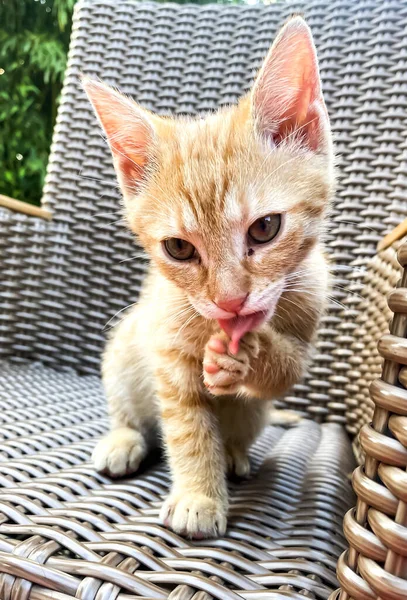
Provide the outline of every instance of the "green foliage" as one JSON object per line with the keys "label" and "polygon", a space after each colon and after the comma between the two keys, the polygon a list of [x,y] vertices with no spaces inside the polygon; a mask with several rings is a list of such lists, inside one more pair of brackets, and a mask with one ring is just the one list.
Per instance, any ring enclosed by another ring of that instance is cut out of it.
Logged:
{"label": "green foliage", "polygon": [[36,204],[40,201],[59,95],[63,78],[69,41],[71,17],[75,0],[0,0],[0,170],[1,174],[0,193],[22,200]]}
{"label": "green foliage", "polygon": [[[73,9],[76,0],[0,0],[0,193],[35,204],[40,204],[44,179],[66,62]],[[223,3],[240,3],[246,0],[192,0],[200,4],[216,1]],[[181,4],[191,0],[176,0]]]}

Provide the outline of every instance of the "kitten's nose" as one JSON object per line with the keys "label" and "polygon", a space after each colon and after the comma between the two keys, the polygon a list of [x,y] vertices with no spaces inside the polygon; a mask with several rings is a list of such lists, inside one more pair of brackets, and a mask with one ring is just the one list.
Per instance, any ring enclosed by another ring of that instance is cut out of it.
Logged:
{"label": "kitten's nose", "polygon": [[245,301],[247,297],[247,293],[246,295],[238,297],[232,298],[219,299],[215,301],[216,305],[220,308],[228,312],[238,313],[242,308]]}

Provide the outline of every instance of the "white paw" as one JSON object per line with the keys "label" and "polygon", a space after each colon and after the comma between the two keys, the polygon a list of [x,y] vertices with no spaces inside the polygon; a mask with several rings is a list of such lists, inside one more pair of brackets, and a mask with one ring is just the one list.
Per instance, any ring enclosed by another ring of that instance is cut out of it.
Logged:
{"label": "white paw", "polygon": [[231,475],[235,475],[240,478],[248,478],[250,474],[250,462],[248,457],[246,451],[239,448],[235,446],[227,446],[225,449],[228,474]]}
{"label": "white paw", "polygon": [[146,455],[146,445],[143,437],[140,432],[127,427],[123,427],[112,431],[105,437],[100,440],[93,451],[92,458],[95,469],[99,472],[105,473],[112,477],[120,477],[135,472]]}
{"label": "white paw", "polygon": [[160,517],[165,526],[170,528],[175,532],[186,537],[198,539],[209,538],[224,535],[226,529],[227,521],[226,514],[227,510],[226,505],[220,498],[216,499],[203,495],[186,492],[184,493],[172,493],[169,498],[165,501],[161,511]]}
{"label": "white paw", "polygon": [[287,410],[281,410],[271,409],[269,415],[269,424],[276,426],[282,426],[293,425],[299,423],[304,419],[299,414],[293,411]]}
{"label": "white paw", "polygon": [[245,380],[251,367],[251,361],[258,356],[259,350],[259,343],[256,333],[247,333],[240,342],[239,347],[239,352],[235,355],[231,354],[228,348],[229,339],[222,333],[212,336],[206,345],[203,364],[203,369],[204,383],[207,389],[214,395],[224,395],[233,394],[237,392]]}

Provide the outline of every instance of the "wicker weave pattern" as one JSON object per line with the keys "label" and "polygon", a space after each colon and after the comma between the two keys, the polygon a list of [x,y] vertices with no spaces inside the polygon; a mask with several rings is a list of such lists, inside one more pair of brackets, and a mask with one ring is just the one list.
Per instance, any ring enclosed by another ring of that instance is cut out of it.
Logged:
{"label": "wicker weave pattern", "polygon": [[[235,100],[247,87],[279,25],[293,12],[303,11],[315,33],[327,101],[339,152],[340,185],[327,240],[337,278],[331,308],[321,327],[317,353],[308,377],[279,406],[294,408],[310,418],[344,423],[350,357],[349,336],[341,331],[344,315],[341,305],[347,296],[349,266],[355,257],[365,263],[374,253],[375,244],[383,233],[394,226],[406,210],[405,190],[405,117],[406,89],[401,74],[405,65],[405,31],[407,2],[399,0],[391,2],[337,0],[326,6],[321,1],[276,3],[271,6],[180,6],[143,3],[81,0],[77,5],[69,64],[44,197],[44,205],[55,213],[47,243],[52,250],[47,253],[39,303],[46,308],[47,319],[30,318],[30,343],[21,344],[14,304],[6,304],[7,342],[9,353],[39,360],[50,366],[69,365],[84,373],[96,373],[104,337],[104,327],[111,317],[137,298],[145,268],[142,262],[126,260],[138,252],[120,220],[120,204],[110,157],[89,105],[78,84],[79,71],[102,77],[160,113],[198,113]],[[2,282],[7,295],[15,284],[7,278]]]}
{"label": "wicker weave pattern", "polygon": [[[398,274],[393,248],[375,258],[376,241],[406,215],[407,132],[406,47],[407,1],[399,0],[280,2],[268,7],[158,5],[120,0],[82,0],[77,4],[69,64],[44,197],[45,206],[55,213],[52,223],[0,210],[0,358],[13,358],[13,363],[0,361],[0,600],[121,600],[162,598],[172,600],[274,600],[311,598],[325,600],[336,586],[336,560],[347,544],[342,532],[342,517],[354,500],[348,478],[354,464],[350,442],[341,423],[353,434],[371,417],[372,403],[366,400],[366,389],[381,360],[372,352],[378,335],[386,329],[387,315],[381,295],[391,288]],[[110,158],[89,105],[78,85],[78,71],[102,77],[158,112],[198,113],[235,100],[247,87],[279,24],[292,12],[304,11],[316,36],[327,101],[337,139],[341,177],[327,242],[337,276],[331,308],[321,327],[317,353],[308,377],[279,406],[294,408],[324,425],[309,420],[292,429],[268,428],[252,450],[254,476],[249,481],[230,485],[231,505],[228,534],[222,539],[191,543],[173,534],[158,524],[159,507],[171,483],[164,464],[150,462],[138,476],[115,482],[95,473],[88,461],[96,440],[107,428],[105,404],[97,372],[105,322],[137,297],[146,267],[142,260],[126,261],[138,251],[120,222],[119,199]],[[373,426],[364,425],[361,437],[366,466],[355,471],[354,482],[359,504],[345,518],[345,534],[352,549],[342,555],[338,570],[343,599],[392,599],[407,596],[403,570],[406,446],[405,431],[405,369],[400,371],[398,388],[394,386],[401,364],[406,364],[406,292],[400,290],[392,296],[393,332],[399,339],[387,337],[380,347],[385,360],[383,379],[373,389],[376,405]],[[366,275],[354,269],[369,264]]]}
{"label": "wicker weave pattern", "polygon": [[405,552],[406,526],[405,510],[407,482],[406,476],[407,456],[407,408],[407,243],[399,249],[399,259],[404,271],[400,286],[389,296],[389,307],[394,314],[390,334],[383,336],[379,344],[379,351],[384,361],[381,379],[374,380],[370,389],[374,412],[372,423],[366,423],[361,429],[360,440],[365,456],[365,464],[354,471],[353,485],[358,497],[356,508],[347,513],[343,527],[351,548],[338,561],[338,577],[342,586],[341,600],[365,598],[374,600],[379,597],[384,599],[403,598],[407,595]]}
{"label": "wicker weave pattern", "polygon": [[[369,388],[371,383],[380,376],[382,368],[382,360],[376,349],[380,338],[389,332],[389,326],[392,315],[387,303],[387,298],[397,285],[401,275],[401,267],[397,260],[397,251],[402,244],[401,240],[391,247],[377,255],[370,261],[362,282],[362,289],[357,281],[356,287],[363,298],[355,297],[358,301],[357,311],[351,308],[355,317],[354,322],[345,322],[345,326],[352,331],[352,343],[349,349],[352,354],[349,361],[352,368],[348,373],[349,382],[346,387],[347,397],[347,429],[354,437],[364,425],[372,420],[374,405],[369,396]],[[350,303],[355,304],[355,298],[351,296]],[[359,275],[355,271],[354,278],[359,280]]]}
{"label": "wicker weave pattern", "polygon": [[48,222],[16,213],[0,208],[0,358],[5,358],[18,354],[29,355],[34,353],[34,345],[41,316],[42,277],[44,260],[47,250],[48,234]]}
{"label": "wicker weave pattern", "polygon": [[352,503],[351,487],[346,477],[353,467],[351,447],[341,426],[333,424],[319,425],[308,420],[295,429],[269,428],[252,450],[252,459],[255,475],[247,483],[231,484],[230,528],[223,540],[190,543],[170,532],[159,524],[158,515],[162,497],[168,493],[169,475],[162,465],[146,465],[144,472],[136,477],[115,482],[95,473],[87,462],[95,440],[108,426],[99,379],[92,376],[80,377],[73,372],[59,373],[38,364],[23,366],[0,364],[0,459],[0,597],[6,599],[83,598],[87,600],[144,598],[199,599],[268,599],[272,589],[274,598],[302,598],[301,593],[323,600],[337,585],[335,574],[336,558],[346,546],[341,530],[342,516]]}

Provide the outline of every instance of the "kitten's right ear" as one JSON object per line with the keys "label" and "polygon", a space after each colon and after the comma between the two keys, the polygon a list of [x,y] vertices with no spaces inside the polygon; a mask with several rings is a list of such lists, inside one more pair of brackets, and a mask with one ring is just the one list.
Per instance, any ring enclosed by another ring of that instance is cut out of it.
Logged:
{"label": "kitten's right ear", "polygon": [[148,112],[141,108],[133,101],[117,91],[103,83],[85,76],[82,76],[82,85],[95,111],[103,129],[112,152],[115,167],[122,192],[125,198],[137,193],[146,176],[154,147],[155,136],[154,127]]}
{"label": "kitten's right ear", "polygon": [[258,130],[263,138],[276,145],[288,139],[296,139],[300,145],[316,152],[331,153],[331,137],[328,116],[323,98],[316,51],[310,29],[302,18],[297,16],[289,20],[279,33],[266,58],[258,75],[251,93],[252,109]]}

